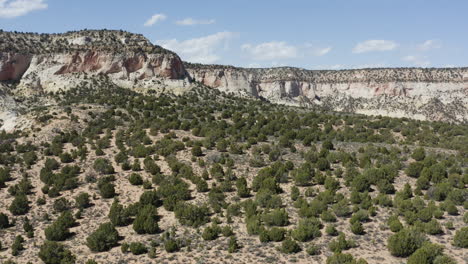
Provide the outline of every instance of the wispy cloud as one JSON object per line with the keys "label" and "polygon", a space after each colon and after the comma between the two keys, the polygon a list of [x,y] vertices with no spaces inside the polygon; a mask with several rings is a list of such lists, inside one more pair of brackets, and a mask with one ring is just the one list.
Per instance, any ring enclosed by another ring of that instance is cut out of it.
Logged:
{"label": "wispy cloud", "polygon": [[421,67],[427,67],[431,64],[429,60],[428,60],[426,56],[409,55],[404,57],[403,56],[402,60],[410,63],[414,66]]}
{"label": "wispy cloud", "polygon": [[324,48],[315,48],[313,51],[313,55],[316,56],[323,56],[329,53],[332,49],[332,47],[326,47]]}
{"label": "wispy cloud", "polygon": [[184,26],[202,25],[207,25],[216,23],[214,19],[204,20],[198,20],[191,18],[184,18],[186,19],[176,21],[176,24]]}
{"label": "wispy cloud", "polygon": [[359,43],[354,47],[352,51],[357,54],[360,53],[370,52],[375,51],[388,51],[396,49],[399,45],[399,44],[393,41],[389,40],[369,40]]}
{"label": "wispy cloud", "polygon": [[245,44],[241,46],[242,51],[246,52],[256,60],[268,60],[287,59],[296,58],[298,53],[298,49],[294,46],[290,45],[285,42],[278,42],[275,41],[271,42],[267,42],[256,45],[249,44]]}
{"label": "wispy cloud", "polygon": [[218,51],[223,49],[227,49],[227,45],[229,40],[236,36],[236,34],[231,32],[220,32],[218,33],[198,38],[190,39],[182,41],[176,39],[164,40],[155,41],[163,47],[176,52],[185,60],[192,62],[212,64],[220,60],[220,55],[218,55]]}
{"label": "wispy cloud", "polygon": [[48,5],[45,2],[45,0],[0,0],[0,18],[13,18],[25,15],[33,11],[47,9]]}
{"label": "wispy cloud", "polygon": [[164,14],[155,14],[145,22],[144,25],[148,27],[153,25],[158,22],[163,21],[168,17]]}
{"label": "wispy cloud", "polygon": [[437,49],[442,47],[442,44],[440,40],[434,39],[430,39],[432,40],[427,40],[421,44],[420,43],[417,47],[418,50],[423,51],[427,51],[433,49]]}

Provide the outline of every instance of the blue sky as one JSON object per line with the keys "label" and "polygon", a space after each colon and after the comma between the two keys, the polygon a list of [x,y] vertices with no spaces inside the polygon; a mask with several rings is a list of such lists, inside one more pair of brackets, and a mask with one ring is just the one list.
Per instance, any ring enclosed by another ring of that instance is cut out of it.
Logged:
{"label": "blue sky", "polygon": [[136,0],[0,0],[0,28],[4,30],[51,33],[82,29],[120,29],[143,34],[154,43],[175,51],[185,60],[194,62],[224,64],[248,67],[293,66],[311,69],[332,69],[378,67],[441,67],[468,66],[468,1],[464,0],[267,0],[237,0],[233,1],[207,0],[180,0],[176,1]]}

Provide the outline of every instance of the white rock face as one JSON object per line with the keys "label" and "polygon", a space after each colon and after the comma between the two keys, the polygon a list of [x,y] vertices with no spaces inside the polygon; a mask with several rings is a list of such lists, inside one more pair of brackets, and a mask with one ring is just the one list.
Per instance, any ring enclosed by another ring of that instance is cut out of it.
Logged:
{"label": "white rock face", "polygon": [[370,115],[381,115],[395,117],[405,117],[423,120],[434,120],[464,122],[468,121],[468,68],[446,69],[373,69],[338,71],[312,71],[290,68],[254,69],[246,69],[215,65],[209,66],[186,64],[187,72],[197,81],[211,87],[230,92],[245,93],[257,97],[262,97],[272,102],[285,104],[306,106],[316,104],[325,106],[331,110],[352,112]]}
{"label": "white rock face", "polygon": [[93,51],[83,51],[85,52],[44,54],[25,56],[2,53],[0,63],[2,67],[0,73],[2,77],[0,80],[16,80],[20,82],[16,87],[26,93],[45,92],[53,92],[73,88],[85,79],[100,75],[107,75],[112,82],[128,88],[139,86],[146,87],[156,86],[156,83],[167,83],[171,86],[181,84],[188,83],[188,77],[179,58],[170,54],[140,54],[136,53],[116,54]]}

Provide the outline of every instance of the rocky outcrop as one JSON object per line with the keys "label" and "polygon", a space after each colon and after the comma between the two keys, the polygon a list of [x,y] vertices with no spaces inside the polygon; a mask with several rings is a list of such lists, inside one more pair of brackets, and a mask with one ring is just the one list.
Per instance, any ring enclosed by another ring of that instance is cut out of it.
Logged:
{"label": "rocky outcrop", "polygon": [[44,92],[52,92],[69,89],[84,84],[99,86],[95,79],[103,79],[119,86],[140,91],[149,89],[161,92],[170,91],[176,93],[183,92],[200,83],[210,87],[240,95],[267,99],[271,102],[305,107],[316,106],[330,110],[347,112],[442,121],[464,122],[468,121],[468,68],[425,69],[419,68],[368,69],[329,71],[314,71],[289,67],[257,69],[238,68],[230,66],[183,63],[177,54],[152,44],[143,36],[122,31],[100,30],[89,30],[69,32],[62,34],[44,34],[4,32],[0,30],[0,84],[8,84],[16,95],[29,96]]}
{"label": "rocky outcrop", "polygon": [[153,45],[142,36],[120,31],[80,31],[63,34],[39,34],[0,32],[0,81],[9,81],[18,82],[18,88],[28,90],[33,93],[37,91],[50,91],[65,90],[74,86],[87,77],[99,75],[107,75],[111,81],[121,86],[130,87],[139,86],[150,88],[153,83],[185,86],[188,81],[188,75],[180,58],[175,53],[165,50],[158,46]]}
{"label": "rocky outcrop", "polygon": [[450,68],[434,69],[412,68],[368,69],[329,71],[314,71],[288,67],[261,69],[251,69],[217,65],[203,65],[186,63],[186,69],[194,80],[206,85],[223,91],[262,97],[272,102],[293,105],[308,106],[316,104],[324,106],[329,110],[398,117],[406,117],[424,120],[436,120],[462,122],[468,121],[468,68]]}

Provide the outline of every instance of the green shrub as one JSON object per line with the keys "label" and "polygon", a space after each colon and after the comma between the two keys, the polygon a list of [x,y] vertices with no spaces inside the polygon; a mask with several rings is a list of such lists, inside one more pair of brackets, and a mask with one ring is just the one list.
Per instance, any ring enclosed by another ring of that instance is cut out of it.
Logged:
{"label": "green shrub", "polygon": [[62,212],[68,210],[70,207],[70,203],[65,198],[61,197],[61,198],[55,200],[53,205],[53,209],[57,212]]}
{"label": "green shrub", "polygon": [[29,210],[29,203],[27,198],[26,195],[18,195],[17,197],[16,195],[9,208],[10,212],[14,215],[22,215],[26,214]]}
{"label": "green shrub", "polygon": [[407,257],[409,256],[422,246],[422,245],[426,240],[425,236],[415,229],[413,228],[411,229],[403,229],[397,233],[389,237],[387,246],[388,246],[390,252],[393,256],[402,257]]}
{"label": "green shrub", "polygon": [[328,246],[331,251],[337,253],[341,252],[341,251],[349,249],[355,247],[355,245],[354,241],[348,240],[347,240],[345,235],[344,233],[340,233],[338,237],[330,242]]}
{"label": "green shrub", "polygon": [[7,215],[3,213],[0,213],[0,229],[8,228],[10,225],[9,219]]}
{"label": "green shrub", "polygon": [[268,237],[270,241],[279,242],[284,240],[286,232],[286,230],[282,228],[281,228],[274,227],[267,231]]}
{"label": "green shrub", "polygon": [[423,161],[426,156],[424,148],[420,147],[415,149],[414,150],[411,156],[411,157],[417,161]]}
{"label": "green shrub", "polygon": [[71,234],[69,230],[69,226],[63,221],[59,219],[56,220],[56,221],[49,226],[44,230],[45,232],[46,239],[50,240],[51,241],[62,241],[68,238]]}
{"label": "green shrub", "polygon": [[457,231],[456,232],[454,238],[454,245],[461,248],[468,248],[468,227],[464,227]]}
{"label": "green shrub", "polygon": [[387,222],[389,227],[392,232],[398,232],[403,229],[403,225],[402,224],[398,218],[398,216],[394,216],[389,218],[388,222]]}
{"label": "green shrub", "polygon": [[308,255],[309,254],[311,256],[319,255],[320,253],[320,249],[317,245],[313,244],[311,244],[307,247],[306,251]]}
{"label": "green shrub", "polygon": [[425,222],[429,222],[432,219],[433,215],[433,209],[428,207],[423,209],[418,212],[418,217],[421,221]]}
{"label": "green shrub", "polygon": [[363,264],[367,263],[365,260],[361,259],[357,261],[354,258],[351,254],[347,254],[339,252],[335,252],[334,254],[328,257],[326,263],[329,264]]}
{"label": "green shrub", "polygon": [[18,235],[19,236],[16,236],[14,241],[11,247],[12,251],[11,255],[16,256],[20,254],[20,252],[24,250],[24,248],[23,244],[25,240],[24,239],[22,236]]}
{"label": "green shrub", "polygon": [[231,236],[229,240],[228,247],[228,252],[231,253],[237,252],[240,247],[235,236]]}
{"label": "green shrub", "polygon": [[203,154],[202,150],[200,146],[194,146],[191,151],[192,155],[198,157],[203,155]]}
{"label": "green shrub", "polygon": [[288,214],[285,209],[273,209],[273,210],[267,213],[263,214],[262,219],[264,223],[268,226],[284,226],[288,225],[289,221],[288,220]]}
{"label": "green shrub", "polygon": [[338,230],[337,230],[335,225],[328,225],[325,230],[325,233],[326,231],[327,235],[332,236],[337,236],[339,234]]}
{"label": "green shrub", "polygon": [[147,247],[143,244],[139,242],[131,242],[129,246],[130,251],[135,255],[140,255],[148,252],[148,251]]}
{"label": "green shrub", "polygon": [[125,254],[126,253],[128,253],[129,249],[129,244],[127,243],[122,243],[121,246],[121,252]]}
{"label": "green shrub", "polygon": [[45,241],[43,245],[40,248],[38,255],[41,260],[46,264],[71,264],[75,263],[76,258],[71,251],[67,249],[61,244],[57,242],[49,241]]}
{"label": "green shrub", "polygon": [[357,235],[363,235],[365,233],[364,230],[363,226],[361,222],[355,222],[351,224],[351,229],[352,233],[356,234]]}
{"label": "green shrub", "polygon": [[453,259],[452,258],[445,255],[438,255],[435,259],[433,263],[434,264],[457,264],[457,262]]}
{"label": "green shrub", "polygon": [[288,254],[296,253],[302,250],[298,243],[291,239],[292,238],[286,238],[282,243],[280,249],[281,252]]}
{"label": "green shrub", "polygon": [[141,185],[143,184],[143,180],[140,174],[136,173],[132,173],[129,178],[129,182],[133,185]]}
{"label": "green shrub", "polygon": [[319,158],[316,164],[317,168],[321,171],[329,170],[330,168],[330,164],[328,160],[324,158]]}
{"label": "green shrub", "polygon": [[76,207],[80,208],[81,209],[87,208],[91,206],[90,200],[90,196],[88,193],[82,192],[82,193],[75,197],[75,203]]}
{"label": "green shrub", "polygon": [[337,220],[334,214],[328,210],[325,210],[325,212],[324,210],[320,216],[321,218],[324,222],[336,222]]}
{"label": "green shrub", "polygon": [[116,226],[125,226],[129,224],[130,224],[131,220],[129,212],[117,201],[119,200],[114,200],[110,208],[108,216],[112,224]]}
{"label": "green shrub", "polygon": [[99,226],[98,229],[89,235],[86,240],[86,243],[90,250],[94,252],[102,252],[110,250],[112,247],[116,246],[120,238],[118,232],[112,224],[113,223],[104,223]]}
{"label": "green shrub", "polygon": [[307,218],[299,221],[299,223],[296,229],[295,229],[291,232],[291,236],[296,240],[303,242],[305,242],[321,236],[321,231],[322,225],[318,219],[314,218]]}
{"label": "green shrub", "polygon": [[204,205],[198,206],[187,203],[179,202],[174,211],[176,217],[182,225],[191,226],[196,228],[206,223],[210,220],[209,216],[210,212],[208,207]]}
{"label": "green shrub", "polygon": [[428,234],[432,235],[436,235],[443,234],[444,233],[442,228],[440,224],[437,220],[433,219],[432,220],[425,224],[425,232]]}
{"label": "green shrub", "polygon": [[180,248],[176,240],[172,239],[168,239],[164,244],[164,247],[166,251],[166,252],[170,253],[174,252],[179,251]]}
{"label": "green shrub", "polygon": [[443,249],[443,247],[439,245],[429,243],[425,243],[423,246],[418,249],[410,256],[409,256],[407,264],[425,264],[434,263],[435,260],[437,256],[442,255]]}
{"label": "green shrub", "polygon": [[205,228],[202,234],[202,238],[207,241],[213,240],[217,239],[221,231],[220,227],[215,224],[212,224],[212,225]]}
{"label": "green shrub", "polygon": [[98,182],[98,188],[101,195],[104,199],[112,198],[116,195],[115,188],[114,184],[112,183],[110,178],[108,177],[103,177],[105,178],[101,178]]}
{"label": "green shrub", "polygon": [[110,161],[104,158],[97,158],[94,162],[93,167],[96,171],[102,174],[112,174],[114,173],[114,169]]}
{"label": "green shrub", "polygon": [[144,206],[144,207],[140,209],[133,223],[133,229],[139,234],[154,234],[160,231],[158,223],[159,219],[157,208],[150,204]]}

